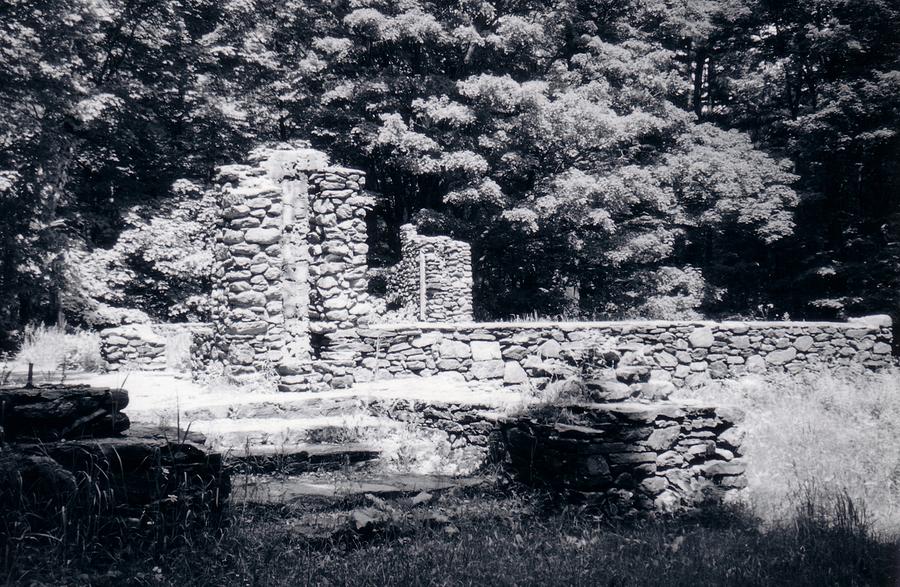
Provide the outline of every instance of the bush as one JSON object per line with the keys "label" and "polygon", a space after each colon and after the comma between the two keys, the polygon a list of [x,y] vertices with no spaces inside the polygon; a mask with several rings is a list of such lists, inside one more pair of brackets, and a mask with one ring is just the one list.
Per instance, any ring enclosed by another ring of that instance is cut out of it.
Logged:
{"label": "bush", "polygon": [[884,373],[844,373],[824,370],[817,373],[791,376],[748,377],[735,381],[718,383],[693,391],[682,390],[678,393],[711,401],[734,403],[747,413],[743,426],[747,433],[743,449],[747,459],[750,502],[757,515],[770,522],[785,519],[814,492],[819,496],[815,501],[845,496],[869,514],[876,529],[894,531],[900,530],[900,445],[896,440],[900,435],[900,374],[895,370]]}
{"label": "bush", "polygon": [[59,369],[73,369],[92,371],[100,369],[103,364],[100,348],[100,339],[97,333],[85,331],[66,333],[64,328],[56,326],[49,327],[42,325],[35,326],[29,325],[25,330],[24,341],[14,361],[26,365],[32,363],[36,372],[49,374]]}

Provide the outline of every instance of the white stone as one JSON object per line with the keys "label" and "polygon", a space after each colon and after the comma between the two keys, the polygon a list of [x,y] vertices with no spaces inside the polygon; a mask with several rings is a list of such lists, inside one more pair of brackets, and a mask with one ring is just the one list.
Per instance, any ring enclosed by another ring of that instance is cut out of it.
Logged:
{"label": "white stone", "polygon": [[281,235],[279,230],[274,228],[255,228],[253,229],[249,229],[244,236],[245,241],[252,244],[269,245],[276,243],[280,240]]}
{"label": "white stone", "polygon": [[854,323],[860,323],[875,327],[884,328],[892,327],[892,320],[890,316],[885,314],[879,314],[875,315],[851,318],[847,322]]}
{"label": "white stone", "polygon": [[872,352],[875,354],[889,354],[891,351],[891,347],[888,343],[879,342],[874,345]]}
{"label": "white stone", "polygon": [[538,347],[538,352],[540,356],[547,358],[558,358],[562,349],[560,343],[552,339],[547,341]]}
{"label": "white stone", "polygon": [[693,331],[689,336],[689,341],[692,348],[708,348],[712,346],[714,342],[714,337],[711,329],[707,328],[701,328]]}
{"label": "white stone", "polygon": [[504,377],[505,373],[505,363],[501,360],[486,360],[484,361],[474,361],[470,369],[470,372],[475,379],[495,379]]}
{"label": "white stone", "polygon": [[438,342],[442,339],[442,334],[439,332],[430,332],[422,335],[411,341],[411,345],[417,348],[421,348],[432,345]]}
{"label": "white stone", "polygon": [[505,361],[503,379],[504,377],[504,383],[512,385],[527,383],[528,382],[528,378],[527,374],[520,364],[516,361]]}
{"label": "white stone", "polygon": [[814,341],[812,337],[806,335],[797,338],[793,344],[794,348],[801,352],[804,352],[808,350],[812,347]]}
{"label": "white stone", "polygon": [[500,344],[495,341],[473,341],[471,344],[471,353],[474,361],[483,361],[498,360],[502,358]]}
{"label": "white stone", "polygon": [[439,355],[443,358],[461,358],[459,359],[469,358],[472,354],[471,349],[468,344],[456,340],[444,339],[441,343],[439,349]]}
{"label": "white stone", "polygon": [[731,339],[731,346],[736,349],[744,349],[749,348],[750,344],[750,340],[748,336],[736,336]]}
{"label": "white stone", "polygon": [[765,360],[768,363],[774,365],[782,365],[794,359],[797,354],[797,349],[790,347],[786,349],[773,351],[767,354]]}
{"label": "white stone", "polygon": [[351,307],[349,311],[351,315],[360,316],[370,314],[372,313],[374,309],[372,305],[367,303],[357,303]]}
{"label": "white stone", "polygon": [[663,351],[655,355],[655,358],[658,365],[662,367],[674,367],[678,365],[678,361],[675,356],[667,352]]}
{"label": "white stone", "polygon": [[766,361],[761,356],[757,355],[751,355],[746,361],[746,368],[748,372],[755,373],[762,373],[766,371]]}
{"label": "white stone", "polygon": [[347,308],[349,301],[348,297],[343,294],[326,299],[323,303],[323,306],[327,309],[340,309]]}

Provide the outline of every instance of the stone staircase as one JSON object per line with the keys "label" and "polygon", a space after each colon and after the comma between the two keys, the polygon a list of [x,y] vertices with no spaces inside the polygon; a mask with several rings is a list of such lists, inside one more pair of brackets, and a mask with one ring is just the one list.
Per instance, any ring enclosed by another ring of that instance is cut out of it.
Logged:
{"label": "stone staircase", "polygon": [[224,453],[236,472],[249,476],[245,485],[256,489],[243,492],[248,500],[269,501],[275,483],[278,495],[337,493],[353,488],[374,492],[413,491],[417,488],[442,486],[450,478],[473,475],[489,454],[489,436],[497,419],[525,406],[530,401],[519,393],[483,385],[475,385],[444,377],[433,377],[374,382],[345,389],[317,392],[250,392],[238,390],[206,391],[194,387],[191,393],[173,393],[163,388],[133,395],[126,412],[137,425],[168,426],[203,435],[208,448]]}

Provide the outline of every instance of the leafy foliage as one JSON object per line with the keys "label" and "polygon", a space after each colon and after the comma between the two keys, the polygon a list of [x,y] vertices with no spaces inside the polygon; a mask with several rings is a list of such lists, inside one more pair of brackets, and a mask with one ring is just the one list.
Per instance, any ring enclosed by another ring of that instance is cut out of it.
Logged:
{"label": "leafy foliage", "polygon": [[[2,14],[0,158],[0,286],[15,294],[0,309],[7,326],[40,317],[64,303],[66,250],[110,248],[134,249],[138,238],[129,212],[136,204],[152,209],[172,197],[169,187],[179,176],[205,182],[216,164],[236,159],[254,143],[305,137],[343,163],[363,168],[380,200],[371,225],[373,261],[396,255],[398,226],[413,219],[421,229],[471,240],[476,254],[477,298],[483,315],[505,316],[536,311],[658,316],[733,315],[767,303],[796,316],[891,311],[898,275],[897,156],[899,11],[881,0],[772,2],[765,0],[628,0],[525,2],[389,0],[223,0],[80,0],[76,2],[7,3]],[[201,266],[158,252],[108,262],[130,286],[113,285],[120,293],[90,294],[104,303],[118,303],[127,288],[159,316],[184,317],[182,285]],[[160,218],[148,224],[167,231]]]}

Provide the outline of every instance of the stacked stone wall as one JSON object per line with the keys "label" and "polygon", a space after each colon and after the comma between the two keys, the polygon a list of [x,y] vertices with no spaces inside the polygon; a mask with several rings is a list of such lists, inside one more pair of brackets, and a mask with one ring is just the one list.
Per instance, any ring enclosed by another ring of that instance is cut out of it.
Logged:
{"label": "stacked stone wall", "polygon": [[747,485],[744,460],[740,458],[744,433],[736,426],[744,416],[738,410],[689,403],[659,402],[648,404],[627,402],[612,404],[574,404],[561,406],[552,421],[539,417],[525,417],[511,420],[503,425],[502,432],[512,467],[525,482],[549,485],[576,492],[583,498],[597,499],[626,511],[639,510],[671,511],[692,508],[709,501],[740,500],[739,492]]}
{"label": "stacked stone wall", "polygon": [[[389,295],[409,313],[426,322],[460,322],[471,321],[473,316],[471,250],[469,244],[443,236],[425,236],[417,234],[412,225],[404,225],[400,231],[401,249],[401,262],[395,267]],[[424,292],[422,284],[424,279]]]}
{"label": "stacked stone wall", "polygon": [[[203,362],[208,359],[211,352],[209,342],[212,329],[209,323],[146,323],[125,325],[100,331],[101,351],[107,371],[115,371],[127,369],[144,370],[172,370],[194,371],[204,368]],[[185,356],[177,358],[187,364],[179,364],[172,358],[178,344],[183,344]]]}
{"label": "stacked stone wall", "polygon": [[783,371],[794,373],[819,369],[822,365],[876,370],[890,366],[892,333],[890,319],[884,315],[842,323],[820,322],[640,322],[410,324],[370,327],[359,331],[362,343],[375,351],[360,355],[354,374],[357,381],[415,375],[425,376],[453,372],[466,379],[495,381],[511,385],[529,384],[541,387],[549,381],[574,374],[588,352],[610,351],[615,354],[637,350],[645,355],[654,378],[668,380],[679,386],[711,378],[727,378],[750,372]]}
{"label": "stacked stone wall", "polygon": [[368,299],[366,273],[366,211],[373,204],[363,191],[365,177],[361,171],[328,165],[327,157],[318,151],[284,144],[273,149],[259,149],[250,156],[248,165],[230,165],[219,168],[221,215],[217,241],[214,296],[214,336],[212,364],[221,364],[227,377],[241,382],[265,377],[275,379],[283,390],[315,389],[353,383],[348,374],[360,350],[355,327],[370,320],[373,308]]}

